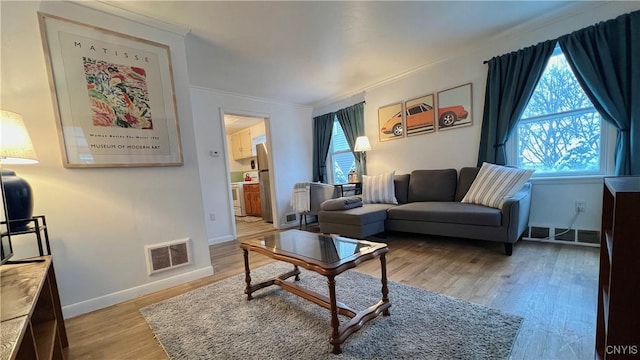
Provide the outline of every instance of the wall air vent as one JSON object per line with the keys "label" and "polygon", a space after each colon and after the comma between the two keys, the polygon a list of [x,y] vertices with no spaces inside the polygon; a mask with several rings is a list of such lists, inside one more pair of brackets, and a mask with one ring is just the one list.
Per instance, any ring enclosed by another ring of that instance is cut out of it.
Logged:
{"label": "wall air vent", "polygon": [[288,223],[295,222],[297,219],[297,214],[295,213],[290,213],[285,215],[285,222]]}
{"label": "wall air vent", "polygon": [[564,228],[554,228],[530,226],[523,235],[523,239],[528,240],[546,242],[561,242],[567,244],[581,245],[593,247],[599,246],[600,242],[600,232],[596,230],[568,229]]}
{"label": "wall air vent", "polygon": [[595,244],[600,244],[600,232],[596,230],[578,230],[578,236],[577,234],[578,242],[584,243]]}
{"label": "wall air vent", "polygon": [[537,239],[548,239],[548,238],[550,234],[550,229],[547,227],[530,227],[530,238]]}
{"label": "wall air vent", "polygon": [[566,241],[575,242],[576,230],[572,229],[560,228],[555,228],[554,236],[554,240],[561,241]]}
{"label": "wall air vent", "polygon": [[148,274],[151,275],[155,273],[191,264],[192,262],[190,239],[186,238],[167,242],[149,245],[145,246],[146,259]]}

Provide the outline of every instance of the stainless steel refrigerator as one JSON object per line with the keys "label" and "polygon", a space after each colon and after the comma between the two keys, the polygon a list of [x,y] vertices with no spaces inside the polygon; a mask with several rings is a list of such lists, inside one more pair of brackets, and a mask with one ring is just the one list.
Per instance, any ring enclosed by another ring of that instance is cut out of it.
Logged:
{"label": "stainless steel refrigerator", "polygon": [[257,162],[260,188],[261,209],[263,221],[273,222],[271,198],[270,186],[269,171],[270,166],[266,144],[262,143],[256,145]]}

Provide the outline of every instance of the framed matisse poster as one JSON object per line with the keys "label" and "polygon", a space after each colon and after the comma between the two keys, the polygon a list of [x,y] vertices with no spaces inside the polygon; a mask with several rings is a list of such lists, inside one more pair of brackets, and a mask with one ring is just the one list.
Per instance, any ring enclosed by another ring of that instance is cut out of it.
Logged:
{"label": "framed matisse poster", "polygon": [[434,97],[434,93],[414,99],[405,101],[405,128],[407,136],[411,136],[435,132],[435,120]]}
{"label": "framed matisse poster", "polygon": [[379,125],[379,137],[380,141],[384,141],[398,139],[404,137],[404,129],[403,102],[380,107],[378,111]]}
{"label": "framed matisse poster", "polygon": [[58,125],[58,129],[65,167],[129,167],[152,166],[179,166],[183,164],[170,54],[168,46],[46,14],[39,13],[40,26],[51,85],[54,90],[52,94]]}
{"label": "framed matisse poster", "polygon": [[466,84],[438,92],[437,97],[438,113],[438,130],[450,129],[472,125],[472,83]]}

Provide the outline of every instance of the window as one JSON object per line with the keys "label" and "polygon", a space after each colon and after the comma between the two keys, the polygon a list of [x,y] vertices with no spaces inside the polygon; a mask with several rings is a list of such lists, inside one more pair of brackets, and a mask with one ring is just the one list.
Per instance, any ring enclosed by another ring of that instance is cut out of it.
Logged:
{"label": "window", "polygon": [[603,125],[600,116],[582,89],[569,66],[561,49],[557,46],[519,122],[516,130],[509,142],[510,165],[515,165],[520,168],[534,169],[537,176],[560,176],[605,174],[605,150],[606,129]]}
{"label": "window", "polygon": [[351,170],[355,170],[355,159],[350,149],[343,130],[336,117],[334,122],[330,148],[327,158],[327,174],[329,183],[336,184],[348,183],[348,174]]}
{"label": "window", "polygon": [[407,115],[415,115],[420,113],[425,112],[432,109],[432,107],[428,105],[423,103],[424,104],[418,104],[418,106],[413,106],[407,109]]}
{"label": "window", "polygon": [[257,155],[256,145],[263,143],[266,143],[266,134],[262,134],[252,138],[252,155],[255,156]]}

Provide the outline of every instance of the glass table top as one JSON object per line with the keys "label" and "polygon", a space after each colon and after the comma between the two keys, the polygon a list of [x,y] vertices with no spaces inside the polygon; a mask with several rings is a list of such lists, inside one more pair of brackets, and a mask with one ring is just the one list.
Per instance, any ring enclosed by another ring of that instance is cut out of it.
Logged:
{"label": "glass table top", "polygon": [[285,252],[302,256],[330,264],[342,261],[362,252],[374,251],[380,248],[386,247],[386,244],[348,238],[332,235],[312,233],[296,230],[290,230],[288,231],[267,235],[258,240],[260,245],[275,252]]}

